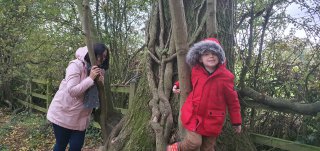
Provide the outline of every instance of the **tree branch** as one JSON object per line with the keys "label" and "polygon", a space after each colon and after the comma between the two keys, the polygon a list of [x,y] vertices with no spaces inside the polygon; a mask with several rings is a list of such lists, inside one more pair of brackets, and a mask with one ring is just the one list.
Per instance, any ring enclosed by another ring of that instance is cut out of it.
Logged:
{"label": "tree branch", "polygon": [[254,40],[253,42],[254,22],[255,19],[254,14],[254,2],[255,1],[251,0],[250,17],[249,26],[250,24],[249,31],[249,39],[248,41],[249,45],[248,50],[248,54],[245,59],[243,63],[243,67],[240,74],[239,79],[240,82],[239,83],[240,87],[244,87],[245,80],[247,72],[249,71],[249,67],[251,66],[252,54],[253,50],[253,46]]}
{"label": "tree branch", "polygon": [[248,97],[252,99],[252,102],[260,104],[265,105],[273,109],[281,112],[285,112],[298,113],[304,115],[316,115],[319,111],[320,113],[320,101],[318,101],[314,103],[305,104],[299,103],[293,103],[291,102],[296,102],[300,100],[292,99],[283,99],[273,98],[267,95],[258,92],[251,88],[247,87],[244,88],[242,88],[239,92],[242,98],[243,97]]}
{"label": "tree branch", "polygon": [[164,39],[163,41],[164,35],[164,27],[165,29],[164,24],[164,22],[163,17],[164,19],[163,10],[162,0],[160,0],[158,1],[159,5],[159,19],[160,23],[159,21],[160,27],[160,31],[159,38],[160,48],[161,50],[164,49]]}
{"label": "tree branch", "polygon": [[199,35],[201,32],[202,31],[203,31],[204,26],[208,17],[208,16],[207,12],[202,19],[202,20],[199,26],[196,31],[192,34],[192,37],[188,43],[188,47],[189,46],[194,43],[196,39]]}
{"label": "tree branch", "polygon": [[164,58],[164,63],[170,62],[171,61],[178,56],[177,55],[176,53],[174,54],[169,57],[165,59]]}
{"label": "tree branch", "polygon": [[148,52],[150,56],[156,63],[160,64],[161,62],[160,61],[152,52],[148,51]]}
{"label": "tree branch", "polygon": [[[237,30],[246,18],[248,18],[250,15],[251,13],[249,12],[251,11],[247,12],[241,16],[241,18],[239,20],[238,24],[235,25],[235,30]],[[269,5],[265,5],[265,7],[258,11],[254,13],[255,18],[261,16],[268,7],[270,7]],[[274,2],[272,3],[274,4],[269,4],[274,6],[283,2],[287,2],[282,0],[278,0]]]}

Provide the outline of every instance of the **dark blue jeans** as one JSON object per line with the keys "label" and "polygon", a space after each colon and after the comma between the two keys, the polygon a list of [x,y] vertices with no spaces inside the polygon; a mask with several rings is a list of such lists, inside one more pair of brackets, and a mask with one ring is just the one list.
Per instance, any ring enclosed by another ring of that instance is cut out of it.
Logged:
{"label": "dark blue jeans", "polygon": [[81,149],[84,143],[85,133],[85,129],[84,131],[72,130],[65,128],[62,127],[52,123],[55,137],[56,139],[56,143],[54,147],[53,151],[65,151],[66,147],[68,144],[69,142],[69,151],[81,151]]}

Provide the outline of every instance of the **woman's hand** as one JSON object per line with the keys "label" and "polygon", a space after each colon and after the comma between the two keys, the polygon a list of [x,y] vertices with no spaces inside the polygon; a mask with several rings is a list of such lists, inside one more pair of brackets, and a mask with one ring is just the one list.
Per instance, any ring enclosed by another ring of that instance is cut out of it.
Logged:
{"label": "woman's hand", "polygon": [[95,80],[96,77],[100,74],[101,70],[101,69],[97,67],[99,66],[92,66],[92,68],[91,68],[89,77],[93,80]]}
{"label": "woman's hand", "polygon": [[174,92],[172,93],[179,94],[180,93],[180,89],[175,85],[174,84],[172,91]]}
{"label": "woman's hand", "polygon": [[104,85],[104,77],[101,71],[100,74],[98,78],[98,81],[102,82]]}

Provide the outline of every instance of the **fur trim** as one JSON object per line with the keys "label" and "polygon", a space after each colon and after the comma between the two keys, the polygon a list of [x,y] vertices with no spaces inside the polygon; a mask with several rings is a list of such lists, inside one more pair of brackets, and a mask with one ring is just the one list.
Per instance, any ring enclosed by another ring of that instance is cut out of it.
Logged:
{"label": "fur trim", "polygon": [[222,64],[225,62],[225,53],[221,46],[217,42],[207,39],[208,40],[201,41],[197,43],[194,44],[189,50],[186,57],[186,62],[192,67],[199,63],[199,60],[201,56],[205,51],[209,51],[214,53],[217,54],[217,55],[219,59],[219,63]]}

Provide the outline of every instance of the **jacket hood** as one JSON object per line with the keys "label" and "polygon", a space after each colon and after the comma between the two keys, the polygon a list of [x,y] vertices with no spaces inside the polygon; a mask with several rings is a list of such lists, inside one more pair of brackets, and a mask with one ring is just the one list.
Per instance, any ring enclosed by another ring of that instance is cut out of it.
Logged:
{"label": "jacket hood", "polygon": [[84,60],[85,56],[88,52],[87,46],[83,47],[81,47],[76,50],[75,57],[80,60],[84,62],[86,61]]}
{"label": "jacket hood", "polygon": [[225,60],[225,53],[219,42],[216,38],[208,38],[194,44],[189,50],[186,57],[186,62],[192,67],[198,64],[199,60],[201,56],[205,51],[209,51],[214,53],[218,56],[220,65],[221,64],[224,64]]}

